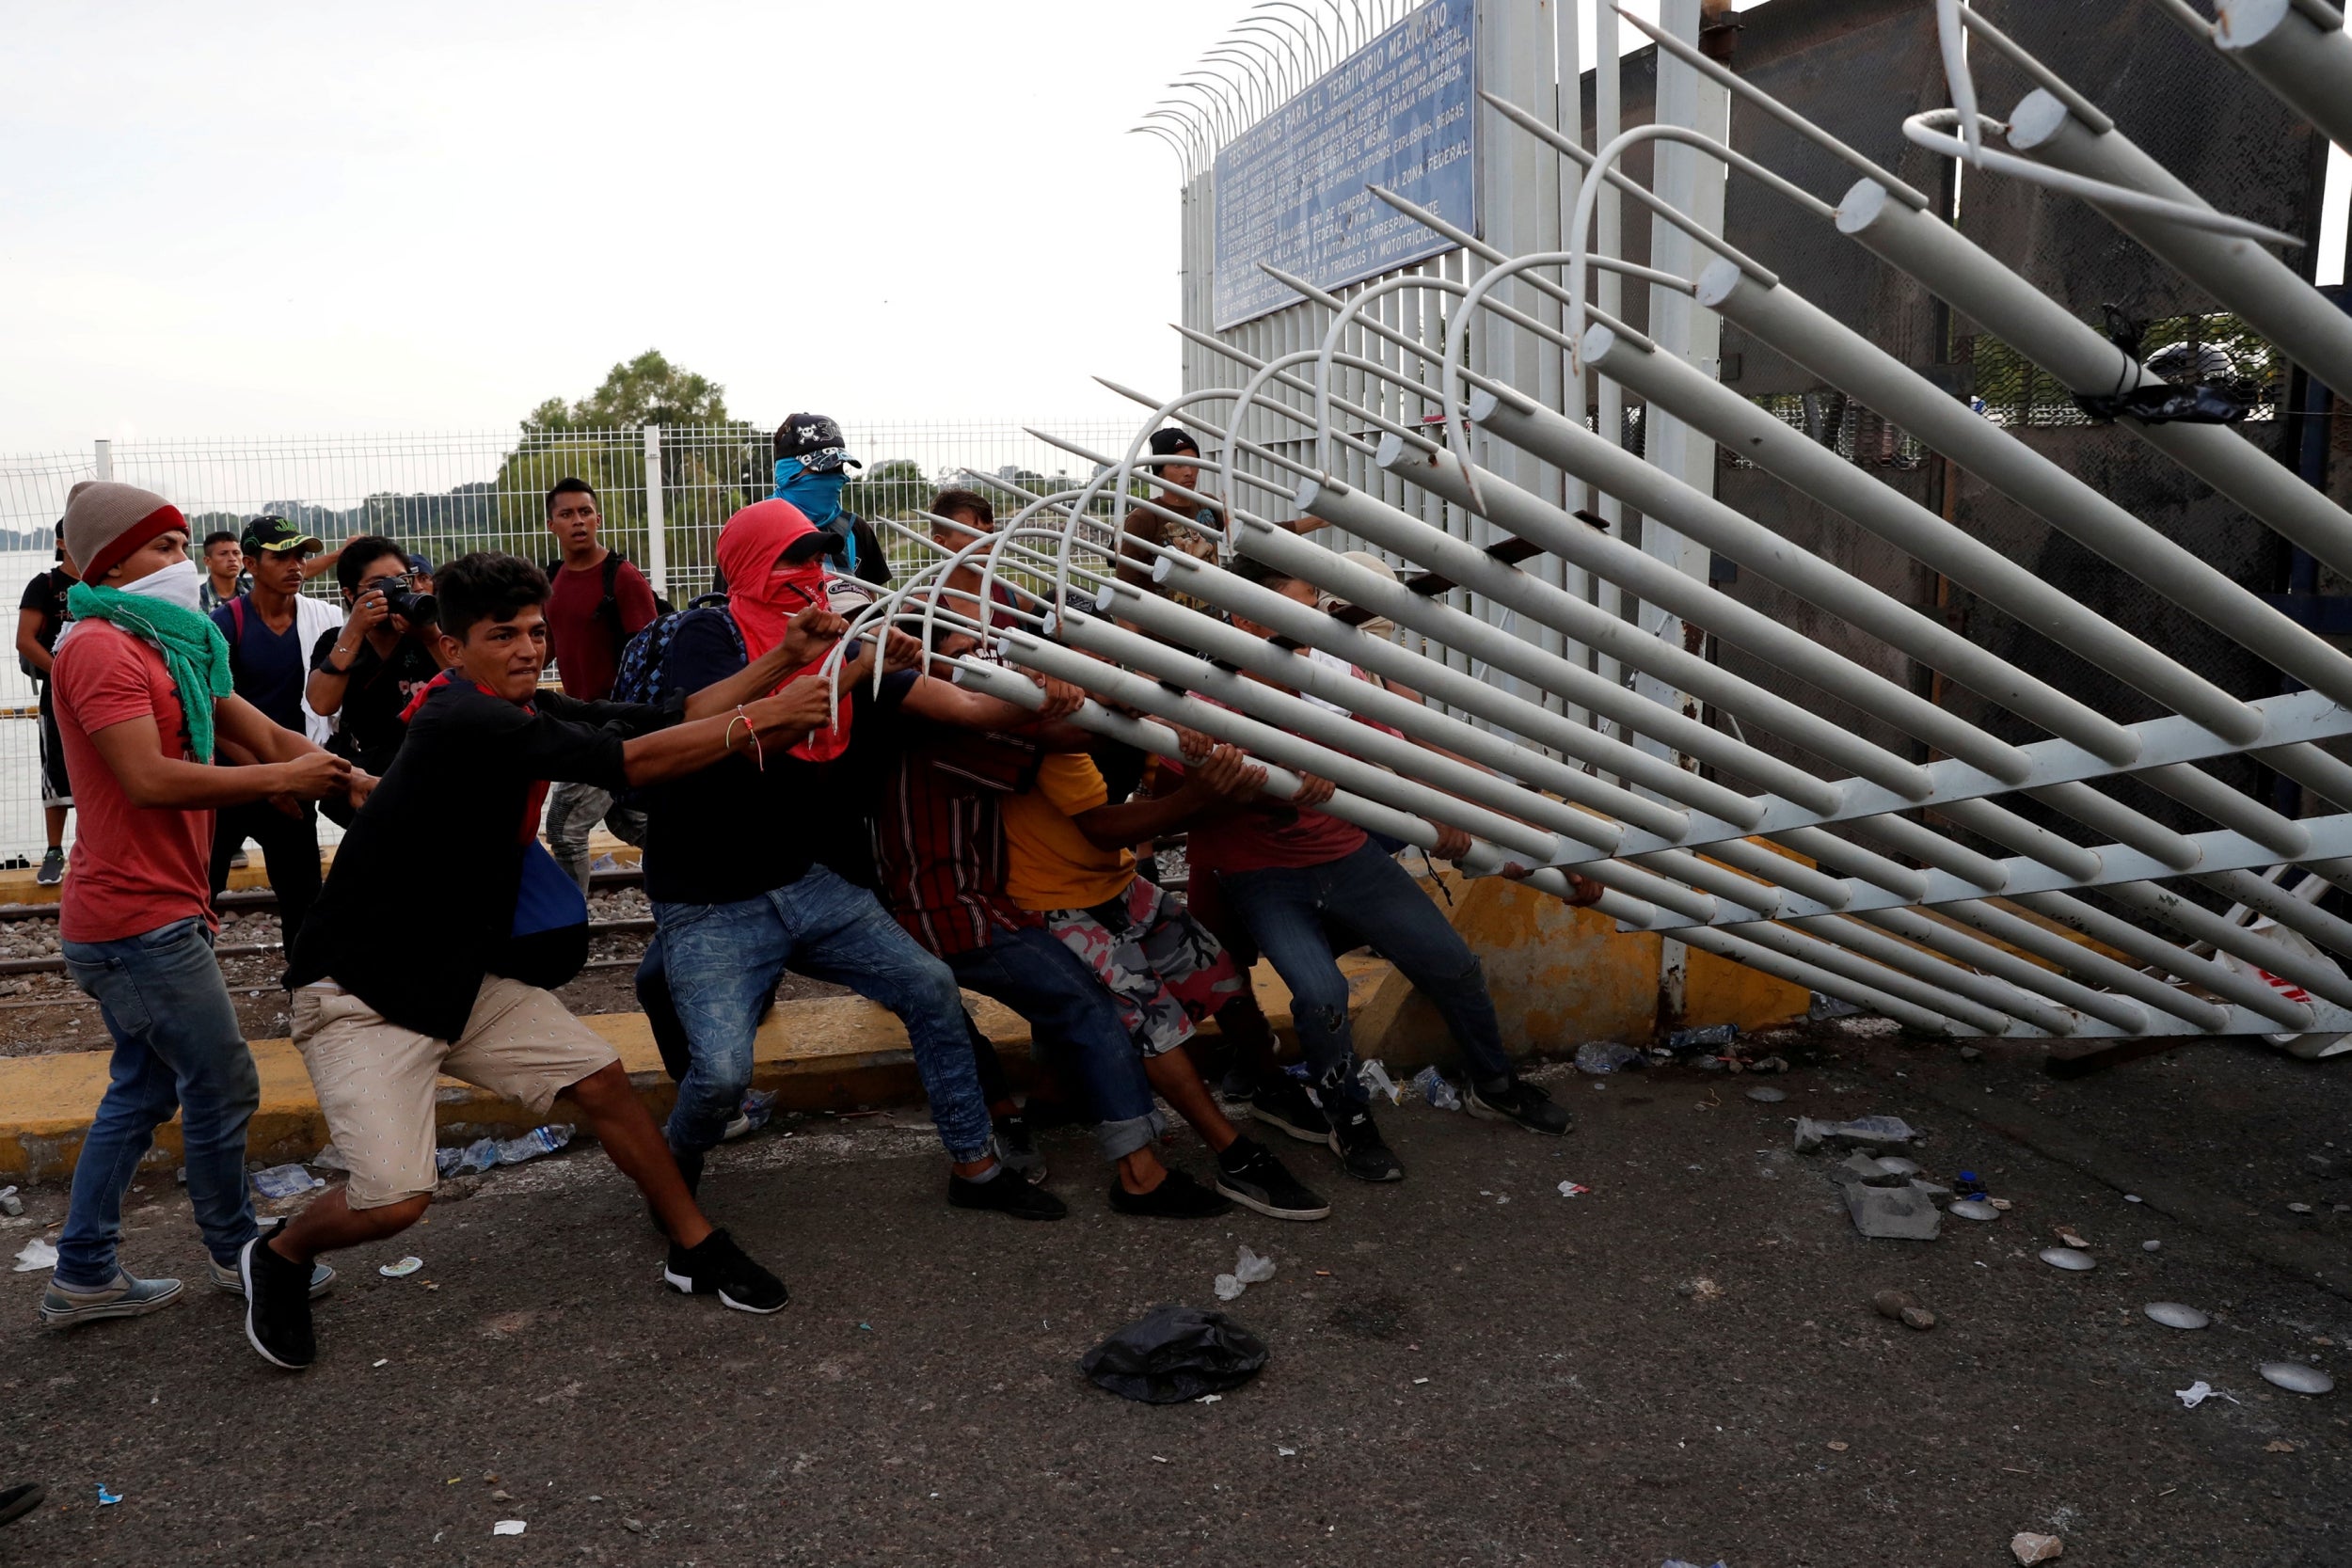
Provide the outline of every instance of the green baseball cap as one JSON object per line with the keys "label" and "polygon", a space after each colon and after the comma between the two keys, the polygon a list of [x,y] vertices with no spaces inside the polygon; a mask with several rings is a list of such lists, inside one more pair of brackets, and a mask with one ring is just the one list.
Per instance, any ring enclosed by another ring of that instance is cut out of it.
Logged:
{"label": "green baseball cap", "polygon": [[242,549],[247,552],[275,552],[324,550],[324,543],[316,537],[303,533],[283,516],[264,515],[251,519],[246,524],[240,542]]}

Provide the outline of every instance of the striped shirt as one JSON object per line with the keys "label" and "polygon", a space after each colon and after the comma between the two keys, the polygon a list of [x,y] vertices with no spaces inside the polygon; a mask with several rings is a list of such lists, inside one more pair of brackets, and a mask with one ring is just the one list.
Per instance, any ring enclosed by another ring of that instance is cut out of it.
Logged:
{"label": "striped shirt", "polygon": [[990,946],[999,932],[1038,925],[1040,917],[1018,907],[1005,890],[1009,858],[999,808],[1003,800],[1032,785],[1040,759],[1036,745],[1014,736],[975,734],[911,719],[903,721],[904,742],[885,776],[873,823],[878,892],[899,924],[932,954],[947,958]]}

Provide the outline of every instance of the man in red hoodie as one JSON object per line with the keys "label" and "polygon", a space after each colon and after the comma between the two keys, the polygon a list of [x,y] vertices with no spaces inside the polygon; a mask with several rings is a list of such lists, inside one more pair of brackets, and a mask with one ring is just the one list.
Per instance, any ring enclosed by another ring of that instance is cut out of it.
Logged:
{"label": "man in red hoodie", "polygon": [[[868,892],[827,864],[863,830],[838,772],[853,726],[867,721],[873,697],[845,689],[836,722],[786,752],[737,759],[645,793],[644,886],[658,923],[662,969],[690,1055],[666,1135],[691,1186],[749,1087],[756,1026],[785,968],[848,986],[889,1008],[902,1021],[951,1168],[946,1195],[950,1205],[1048,1221],[1067,1212],[1058,1199],[1017,1178],[1005,1180],[955,979],[946,966],[918,946]],[[660,662],[656,694],[707,687],[771,658],[802,615],[830,615],[826,562],[841,551],[841,535],[817,528],[789,502],[773,498],[739,511],[720,532],[715,557],[728,587],[726,606],[692,610],[678,622]],[[1033,717],[1008,705],[990,704],[1008,723]],[[919,653],[910,639],[891,634],[906,654]],[[891,686],[892,699],[905,690],[911,673]]]}

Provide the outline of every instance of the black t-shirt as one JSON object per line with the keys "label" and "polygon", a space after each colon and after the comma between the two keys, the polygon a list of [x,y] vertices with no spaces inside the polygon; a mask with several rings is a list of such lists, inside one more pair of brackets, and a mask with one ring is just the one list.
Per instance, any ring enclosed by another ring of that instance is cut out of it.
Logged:
{"label": "black t-shirt", "polygon": [[873,817],[894,765],[906,741],[907,719],[899,709],[919,673],[911,670],[884,676],[879,695],[861,686],[849,747],[828,768],[825,795],[818,808],[828,824],[818,860],[839,876],[862,888],[879,890],[879,880],[873,863]]}
{"label": "black t-shirt", "polygon": [[538,781],[579,782],[612,790],[626,787],[624,740],[675,721],[677,707],[579,702],[542,691],[528,707],[504,701],[459,677],[433,690],[408,727],[406,738],[341,843],[320,898],[301,929],[284,981],[291,989],[330,977],[390,1022],[445,1041],[462,1034],[485,974],[498,972],[512,937],[525,847],[527,804]]}
{"label": "black t-shirt", "polygon": [[852,576],[878,586],[885,586],[893,579],[893,573],[878,533],[865,518],[848,515],[850,535],[857,560]]}
{"label": "black t-shirt", "polygon": [[[638,792],[635,800],[648,814],[642,853],[646,897],[656,902],[701,905],[740,902],[789,884],[805,874],[828,834],[855,829],[824,820],[832,764],[810,763],[771,746],[762,768],[748,754],[739,754],[694,774]],[[691,612],[679,622],[663,660],[663,686],[689,694],[741,672],[746,662],[724,621],[725,610],[711,607]]]}
{"label": "black t-shirt", "polygon": [[44,618],[36,632],[36,640],[44,650],[53,650],[57,637],[69,616],[66,600],[71,588],[78,579],[72,577],[60,565],[40,574],[28,582],[20,602],[20,609],[39,611]]}
{"label": "black t-shirt", "polygon": [[[333,751],[356,763],[363,770],[381,777],[399,750],[408,726],[399,717],[410,700],[439,673],[437,664],[413,636],[403,636],[389,659],[377,654],[372,641],[363,638],[348,671]],[[328,669],[342,628],[324,629],[310,650],[309,668],[313,672]]]}

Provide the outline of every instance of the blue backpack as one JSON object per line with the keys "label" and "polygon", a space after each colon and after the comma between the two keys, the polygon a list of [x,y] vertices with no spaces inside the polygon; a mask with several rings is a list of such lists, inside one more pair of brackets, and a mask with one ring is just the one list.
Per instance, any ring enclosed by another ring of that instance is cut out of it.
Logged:
{"label": "blue backpack", "polygon": [[740,630],[725,608],[725,595],[708,594],[691,601],[687,609],[660,615],[630,639],[621,654],[611,700],[620,703],[657,704],[666,699],[674,689],[666,674],[666,657],[679,628],[690,617],[712,612],[725,627],[739,656],[747,656]]}

